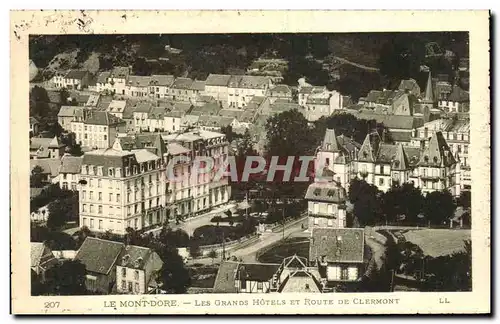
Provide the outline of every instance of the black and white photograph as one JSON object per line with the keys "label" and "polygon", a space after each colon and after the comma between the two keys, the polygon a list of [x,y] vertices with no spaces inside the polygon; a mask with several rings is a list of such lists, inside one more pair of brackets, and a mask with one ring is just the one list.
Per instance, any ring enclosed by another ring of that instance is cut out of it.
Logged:
{"label": "black and white photograph", "polygon": [[[478,139],[471,136],[471,113],[490,109],[473,105],[474,88],[470,76],[470,35],[468,31],[417,31],[206,33],[167,33],[132,33],[28,34],[29,98],[23,99],[29,107],[29,231],[31,260],[29,294],[33,297],[155,295],[162,304],[181,295],[212,296],[208,299],[191,301],[191,306],[274,306],[291,305],[280,296],[307,296],[300,308],[315,306],[330,307],[324,294],[341,300],[348,295],[353,306],[399,305],[398,292],[425,293],[473,292],[473,255],[483,246],[472,243],[476,216],[471,192],[486,192],[482,185],[472,181],[471,160]],[[219,297],[241,295],[251,298],[244,302]]]}

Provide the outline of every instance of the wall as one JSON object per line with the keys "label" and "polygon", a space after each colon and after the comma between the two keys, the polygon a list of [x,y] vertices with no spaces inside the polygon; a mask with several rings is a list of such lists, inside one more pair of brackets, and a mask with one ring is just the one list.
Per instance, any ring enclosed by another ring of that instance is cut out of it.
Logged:
{"label": "wall", "polygon": [[[145,276],[145,272],[143,270],[124,267],[119,265],[116,267],[117,289],[117,293],[140,294],[144,294],[146,291],[145,281],[146,282]],[[129,291],[129,283],[133,284],[132,285],[132,292]],[[125,282],[126,287],[123,287],[123,282]],[[123,273],[124,268],[125,270],[125,277]]]}
{"label": "wall", "polygon": [[[342,264],[342,267],[340,264],[332,264],[334,263],[327,265],[327,280],[330,281],[353,281],[358,279],[359,273],[359,266],[355,264]],[[348,275],[347,279],[341,279],[341,269],[343,266],[347,267]]]}

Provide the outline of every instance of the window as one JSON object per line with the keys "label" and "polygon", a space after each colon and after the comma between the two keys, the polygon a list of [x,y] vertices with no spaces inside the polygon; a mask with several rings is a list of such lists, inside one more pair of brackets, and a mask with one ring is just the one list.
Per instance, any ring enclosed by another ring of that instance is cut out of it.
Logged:
{"label": "window", "polygon": [[93,213],[94,212],[93,208],[94,209],[93,207],[95,206],[91,205],[90,206],[90,213]]}
{"label": "window", "polygon": [[83,221],[83,225],[86,226],[87,226],[87,220],[84,216]]}
{"label": "window", "polygon": [[123,280],[121,282],[121,288],[124,292],[126,290],[127,286],[126,282],[127,281]]}
{"label": "window", "polygon": [[101,178],[100,180],[99,178],[97,182],[98,186],[97,184],[98,188],[101,188],[102,184]]}
{"label": "window", "polygon": [[93,228],[94,226],[94,219],[91,218],[90,221],[90,228]]}
{"label": "window", "polygon": [[258,282],[257,284],[257,288],[258,290],[262,290],[263,288],[263,283],[262,282]]}
{"label": "window", "polygon": [[380,168],[380,173],[383,174],[384,174],[384,165],[381,165]]}
{"label": "window", "polygon": [[139,283],[135,283],[135,291],[138,292],[139,292]]}
{"label": "window", "polygon": [[[328,158],[326,158],[326,163],[325,161],[326,165],[330,165],[330,159]],[[329,145],[329,144],[328,143],[328,145]]]}
{"label": "window", "polygon": [[128,291],[131,292],[132,292],[132,284],[133,284],[130,280],[128,283]]}
{"label": "window", "polygon": [[109,193],[109,199],[107,199],[111,202],[113,199],[113,194],[111,193]]}
{"label": "window", "polygon": [[348,267],[346,266],[341,266],[341,271],[340,280],[348,280]]}
{"label": "window", "polygon": [[134,280],[139,280],[139,271],[137,270],[135,270],[134,275]]}
{"label": "window", "polygon": [[468,154],[468,145],[464,145],[464,154]]}
{"label": "window", "polygon": [[89,198],[91,200],[93,200],[93,191],[90,191]]}
{"label": "window", "polygon": [[379,185],[382,186],[384,185],[384,180],[385,179],[381,178],[379,180]]}
{"label": "window", "polygon": [[98,201],[102,201],[102,192],[98,192]]}
{"label": "window", "polygon": [[134,223],[134,227],[137,228],[138,226],[138,218],[135,218]]}
{"label": "window", "polygon": [[328,219],[327,224],[327,226],[330,226],[328,227],[333,226],[333,220],[332,219]]}
{"label": "window", "polygon": [[244,278],[241,282],[241,289],[246,290],[246,281]]}
{"label": "window", "polygon": [[319,223],[319,218],[315,217],[314,220],[314,225],[318,225]]}
{"label": "window", "polygon": [[87,289],[91,291],[95,291],[97,289],[96,280],[97,278],[93,276],[89,275],[87,275],[86,278],[86,285]]}
{"label": "window", "polygon": [[120,202],[120,194],[116,194],[116,202]]}
{"label": "window", "polygon": [[102,214],[102,207],[100,204],[98,207],[98,213],[101,214]]}
{"label": "window", "polygon": [[99,227],[97,228],[102,229],[103,228],[102,224],[103,226],[103,221],[101,220],[99,220],[99,226],[98,224]]}

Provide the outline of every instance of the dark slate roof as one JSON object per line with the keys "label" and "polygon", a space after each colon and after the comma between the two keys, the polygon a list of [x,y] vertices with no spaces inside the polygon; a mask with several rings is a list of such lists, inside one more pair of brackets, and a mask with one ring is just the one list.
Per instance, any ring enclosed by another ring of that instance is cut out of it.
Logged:
{"label": "dark slate roof", "polygon": [[454,102],[458,102],[460,103],[469,101],[469,93],[458,86],[454,86],[453,89],[448,98],[448,101]]}
{"label": "dark slate roof", "polygon": [[112,149],[100,149],[84,153],[82,164],[83,165],[103,166],[103,175],[107,177],[109,168],[118,168],[131,167],[137,165],[144,159],[152,162],[160,158],[158,156],[144,149],[142,149],[135,151],[120,151]]}
{"label": "dark slate roof", "polygon": [[377,157],[380,146],[381,140],[379,134],[376,132],[372,132],[367,134],[358,154],[358,160],[361,162],[375,162]]}
{"label": "dark slate roof", "polygon": [[166,144],[161,135],[162,134],[138,134],[134,136],[130,136],[118,137],[117,139],[120,143],[122,149],[127,151],[140,149],[153,148],[155,149],[155,154],[158,156],[163,156],[167,151]]}
{"label": "dark slate roof", "polygon": [[241,79],[239,86],[240,88],[259,89],[263,89],[269,84],[270,78],[265,76],[255,76],[243,75]]}
{"label": "dark slate roof", "polygon": [[76,106],[61,106],[61,107],[58,113],[58,117],[73,117],[77,116],[79,112],[83,114],[84,107]]}
{"label": "dark slate roof", "polygon": [[322,143],[322,149],[323,151],[334,152],[338,152],[340,151],[340,147],[335,134],[335,130],[333,129],[327,129]]}
{"label": "dark slate roof", "polygon": [[269,92],[271,96],[275,95],[279,95],[283,94],[287,95],[291,95],[292,92],[289,86],[284,84],[278,84],[273,88],[269,90]]}
{"label": "dark slate roof", "polygon": [[105,111],[91,111],[87,117],[84,122],[86,124],[96,125],[111,126],[118,125],[124,122],[123,121],[123,120]]}
{"label": "dark slate roof", "polygon": [[249,281],[265,282],[271,280],[273,276],[277,271],[281,264],[250,263],[240,263],[236,275],[236,279],[242,280],[245,279]]}
{"label": "dark slate roof", "polygon": [[408,144],[411,140],[411,132],[395,131],[390,131],[390,136],[394,142],[408,142]]}
{"label": "dark slate roof", "polygon": [[57,158],[53,159],[48,158],[45,158],[41,159],[30,159],[30,174],[31,172],[35,166],[39,166],[44,174],[50,174],[51,177],[56,177],[59,173],[60,161],[61,160]]}
{"label": "dark slate roof", "polygon": [[244,111],[245,110],[237,109],[223,109],[219,111],[219,116],[236,118],[238,120],[243,115]]}
{"label": "dark slate roof", "polygon": [[171,88],[176,89],[184,89],[188,90],[192,88],[191,87],[193,82],[193,80],[189,78],[184,78],[178,77],[180,78],[176,78],[174,82],[171,87]]}
{"label": "dark slate roof", "polygon": [[218,104],[214,102],[210,102],[200,107],[193,107],[193,108],[190,113],[192,115],[199,115],[197,116],[206,115],[217,115],[221,109],[221,108]]}
{"label": "dark slate roof", "polygon": [[210,86],[228,86],[229,81],[231,77],[231,75],[211,74],[206,78],[205,85]]}
{"label": "dark slate roof", "polygon": [[229,125],[234,121],[234,117],[213,116],[205,115],[201,115],[199,119],[198,120],[198,124],[203,126],[210,127],[225,127]]}
{"label": "dark slate roof", "polygon": [[238,88],[242,77],[241,75],[231,75],[231,76],[228,83],[228,87],[234,88]]}
{"label": "dark slate roof", "polygon": [[400,84],[398,88],[400,90],[407,90],[418,93],[419,95],[420,89],[416,80],[412,79],[407,79],[405,80],[401,80]]}
{"label": "dark slate roof", "polygon": [[353,115],[358,118],[366,120],[374,120],[379,123],[383,123],[387,128],[392,129],[390,128],[397,129],[407,129],[409,130],[421,126],[421,121],[411,116],[402,115],[398,115],[380,114],[363,111],[355,112],[354,111]]}
{"label": "dark slate roof", "polygon": [[236,293],[237,291],[235,285],[235,278],[238,267],[238,262],[224,261],[219,267],[215,281],[213,289],[215,293]]}
{"label": "dark slate roof", "polygon": [[86,271],[97,273],[108,275],[113,269],[113,267],[117,261],[120,254],[125,244],[116,242],[104,240],[92,237],[87,237],[75,256],[75,260],[80,260],[86,267]]}
{"label": "dark slate roof", "polygon": [[83,157],[77,157],[69,155],[64,155],[61,159],[61,163],[59,171],[60,173],[64,173],[79,174],[81,171],[81,167],[83,159]]}
{"label": "dark slate roof", "polygon": [[309,253],[309,260],[311,261],[319,259],[320,261],[324,255],[327,262],[350,263],[362,263],[364,260],[364,229],[348,228],[339,229],[331,228],[313,228],[312,231]]}
{"label": "dark slate roof", "polygon": [[420,166],[432,166],[430,167],[450,166],[457,163],[447,143],[443,136],[442,132],[438,131],[439,132],[435,132],[429,141],[429,143],[421,154],[419,163],[417,164]]}
{"label": "dark slate roof", "polygon": [[129,268],[143,269],[148,259],[152,252],[149,248],[131,245],[127,245],[121,252],[118,261],[117,265],[123,266]]}
{"label": "dark slate roof", "polygon": [[70,70],[65,76],[66,79],[76,79],[80,80],[84,78],[88,73],[88,71],[84,70]]}
{"label": "dark slate roof", "polygon": [[339,204],[345,203],[347,197],[345,189],[340,186],[334,182],[315,182],[310,184],[306,192],[305,199],[307,200],[329,202]]}
{"label": "dark slate roof", "polygon": [[130,72],[130,68],[126,67],[115,67],[111,72],[111,77],[116,78],[126,78],[129,76]]}
{"label": "dark slate roof", "polygon": [[305,86],[300,88],[299,93],[303,94],[320,93],[326,91],[326,87],[322,86]]}
{"label": "dark slate roof", "polygon": [[172,85],[175,79],[176,78],[172,75],[153,75],[151,76],[150,85],[165,86],[167,86],[168,87]]}
{"label": "dark slate roof", "polygon": [[403,144],[398,144],[397,147],[395,157],[393,161],[391,162],[393,171],[394,170],[406,170],[409,168],[409,164],[407,156],[403,148]]}

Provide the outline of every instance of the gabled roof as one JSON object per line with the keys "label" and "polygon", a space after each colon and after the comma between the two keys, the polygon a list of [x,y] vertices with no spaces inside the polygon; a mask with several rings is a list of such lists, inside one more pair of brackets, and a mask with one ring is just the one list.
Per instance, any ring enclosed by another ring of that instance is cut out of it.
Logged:
{"label": "gabled roof", "polygon": [[190,88],[191,90],[200,91],[204,91],[205,89],[205,81],[194,80],[191,85]]}
{"label": "gabled roof", "polygon": [[30,139],[30,150],[37,150],[41,147],[48,148],[52,140],[52,138],[44,138],[34,137]]}
{"label": "gabled roof", "polygon": [[205,83],[206,86],[228,86],[229,81],[231,77],[231,75],[213,74],[209,74],[209,75],[206,80]]}
{"label": "gabled roof", "polygon": [[270,78],[266,76],[257,76],[243,75],[241,79],[239,85],[240,88],[257,89],[264,89],[268,84],[269,86]]}
{"label": "gabled roof", "polygon": [[337,141],[337,137],[334,129],[327,129],[322,143],[322,149],[323,151],[332,152],[338,152],[341,150]]}
{"label": "gabled roof", "polygon": [[96,125],[111,126],[118,125],[124,122],[123,121],[123,120],[113,115],[106,111],[91,111],[87,117],[84,122],[85,124]]}
{"label": "gabled roof", "polygon": [[465,102],[469,102],[469,93],[458,86],[454,86],[448,98],[448,101],[454,102],[458,102],[460,103]]}
{"label": "gabled roof", "polygon": [[237,109],[223,109],[219,111],[219,116],[226,117],[236,118],[238,120],[243,115],[244,111],[245,110]]}
{"label": "gabled roof", "polygon": [[97,78],[96,83],[103,83],[103,84],[107,82],[107,79],[111,76],[111,72],[107,71],[99,73]]}
{"label": "gabled roof", "polygon": [[206,115],[217,115],[221,109],[221,108],[218,104],[214,102],[209,102],[211,103],[206,103],[205,105],[198,107],[193,107],[193,108],[190,113],[192,115],[199,115],[197,116]]}
{"label": "gabled roof", "polygon": [[292,92],[289,86],[284,84],[279,84],[269,90],[269,92],[271,96],[279,94],[290,95],[291,97]]}
{"label": "gabled roof", "polygon": [[56,158],[52,159],[48,158],[43,158],[45,159],[30,159],[30,173],[37,166],[39,166],[44,174],[49,174],[52,178],[57,176],[58,174],[59,176],[60,159]]}
{"label": "gabled roof", "polygon": [[124,267],[138,269],[144,269],[147,261],[153,251],[149,248],[131,245],[126,245],[122,250],[118,258],[117,265]]}
{"label": "gabled roof", "polygon": [[394,160],[392,162],[392,169],[395,170],[405,170],[409,169],[409,166],[408,159],[404,150],[402,144],[398,144]]}
{"label": "gabled roof", "polygon": [[124,247],[125,244],[96,238],[88,236],[85,240],[75,256],[75,260],[79,260],[85,265],[88,272],[92,272],[107,275],[113,270],[113,267],[116,263],[120,254]]}
{"label": "gabled roof", "polygon": [[240,84],[242,77],[241,75],[231,75],[231,76],[228,83],[228,87],[234,88],[238,88]]}
{"label": "gabled roof", "polygon": [[329,202],[339,204],[345,203],[347,199],[346,190],[334,182],[315,182],[310,184],[306,192],[305,198],[306,200],[317,201]]}
{"label": "gabled roof", "polygon": [[199,119],[198,120],[198,124],[202,126],[211,127],[217,127],[221,128],[230,125],[234,122],[235,118],[233,117],[213,116],[205,115],[201,115]]}
{"label": "gabled roof", "polygon": [[321,260],[324,256],[326,262],[337,263],[362,263],[364,260],[364,230],[355,228],[345,228],[341,229],[331,228],[313,228],[312,230],[310,247],[309,252],[309,260],[312,261]]}
{"label": "gabled roof", "polygon": [[58,117],[73,117],[77,116],[78,112],[84,111],[83,110],[84,108],[83,107],[75,106],[61,106],[61,107],[58,113]]}
{"label": "gabled roof", "polygon": [[130,68],[128,67],[115,67],[111,72],[110,78],[111,77],[116,78],[120,78],[124,79],[128,78],[128,77],[130,73]]}
{"label": "gabled roof", "polygon": [[360,149],[358,155],[358,160],[362,162],[375,162],[377,157],[380,146],[381,140],[379,135],[377,131],[369,133],[366,137]]}
{"label": "gabled roof", "polygon": [[58,263],[57,259],[55,258],[53,254],[50,250],[44,243],[38,242],[31,242],[31,267],[42,267],[46,269]]}
{"label": "gabled roof", "polygon": [[56,135],[50,142],[48,146],[48,148],[60,148],[66,146],[61,142],[59,140]]}
{"label": "gabled roof", "polygon": [[175,81],[175,77],[172,75],[153,75],[151,76],[150,85],[163,86],[170,87],[173,83]]}
{"label": "gabled roof", "polygon": [[429,143],[424,150],[421,156],[418,166],[424,166],[439,167],[444,166],[448,167],[457,163],[447,143],[443,136],[442,132],[438,131],[439,132],[435,132],[429,141]]}
{"label": "gabled roof", "polygon": [[432,82],[431,72],[429,70],[428,78],[425,91],[424,94],[423,101],[425,102],[429,102],[429,103],[434,101],[433,87]]}
{"label": "gabled roof", "polygon": [[127,101],[125,100],[112,100],[107,108],[108,111],[110,112],[119,113],[123,113],[127,104]]}

